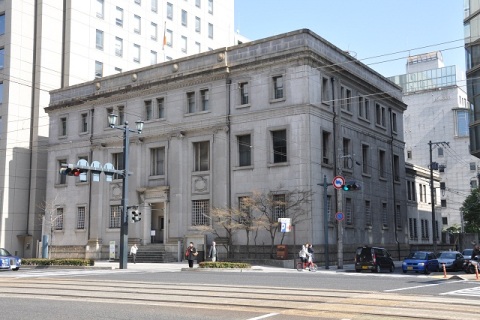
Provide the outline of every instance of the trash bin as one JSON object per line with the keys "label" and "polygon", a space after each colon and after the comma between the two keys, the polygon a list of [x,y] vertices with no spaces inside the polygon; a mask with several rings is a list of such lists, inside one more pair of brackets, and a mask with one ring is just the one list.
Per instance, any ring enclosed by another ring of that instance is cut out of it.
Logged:
{"label": "trash bin", "polygon": [[286,260],[288,257],[288,253],[287,246],[285,245],[277,245],[277,249],[276,254],[277,259]]}

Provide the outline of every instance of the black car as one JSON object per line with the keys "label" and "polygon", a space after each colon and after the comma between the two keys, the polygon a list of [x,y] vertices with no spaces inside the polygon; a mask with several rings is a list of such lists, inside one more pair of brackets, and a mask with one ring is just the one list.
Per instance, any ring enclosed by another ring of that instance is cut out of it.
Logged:
{"label": "black car", "polygon": [[378,247],[371,247],[365,246],[363,247],[359,247],[356,249],[355,260],[355,271],[360,272],[363,270],[369,270],[372,272],[380,272],[382,268],[394,273],[395,267],[392,257],[386,249]]}

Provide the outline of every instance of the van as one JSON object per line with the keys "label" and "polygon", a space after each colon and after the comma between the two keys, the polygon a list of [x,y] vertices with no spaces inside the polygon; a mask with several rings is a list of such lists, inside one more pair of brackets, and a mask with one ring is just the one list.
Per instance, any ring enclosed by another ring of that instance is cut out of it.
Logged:
{"label": "van", "polygon": [[360,272],[363,270],[369,270],[372,272],[379,272],[383,269],[387,269],[391,272],[394,272],[395,266],[392,258],[390,254],[386,249],[378,247],[371,247],[366,246],[362,247],[358,247],[356,250],[355,259],[355,271]]}

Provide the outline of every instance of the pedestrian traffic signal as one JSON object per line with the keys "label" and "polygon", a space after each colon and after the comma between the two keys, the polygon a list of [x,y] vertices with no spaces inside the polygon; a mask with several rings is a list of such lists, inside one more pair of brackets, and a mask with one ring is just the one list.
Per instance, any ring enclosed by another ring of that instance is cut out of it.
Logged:
{"label": "pedestrian traffic signal", "polygon": [[351,182],[347,182],[346,184],[342,185],[342,190],[347,191],[356,191],[361,189],[361,185],[354,181]]}
{"label": "pedestrian traffic signal", "polygon": [[142,213],[137,210],[133,210],[132,213],[132,223],[138,222],[141,221],[141,217],[140,216],[141,214]]}

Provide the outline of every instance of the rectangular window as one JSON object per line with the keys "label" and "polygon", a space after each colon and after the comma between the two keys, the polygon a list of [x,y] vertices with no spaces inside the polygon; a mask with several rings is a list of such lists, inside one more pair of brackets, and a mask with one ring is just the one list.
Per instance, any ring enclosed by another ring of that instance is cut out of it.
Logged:
{"label": "rectangular window", "polygon": [[377,125],[384,128],[386,127],[386,120],[385,116],[386,111],[385,107],[381,106],[380,104],[376,103],[375,106],[375,121],[376,125]]}
{"label": "rectangular window", "polygon": [[364,144],[362,144],[362,173],[367,174],[371,173],[370,172],[369,166],[370,162],[370,155],[369,146]]}
{"label": "rectangular window", "polygon": [[199,111],[205,111],[209,110],[209,90],[207,89],[202,89],[204,90],[200,90],[201,104],[201,110]]}
{"label": "rectangular window", "polygon": [[351,140],[346,138],[343,138],[343,168],[346,169],[352,169],[351,158],[351,151],[350,153],[351,147]]}
{"label": "rectangular window", "polygon": [[171,20],[173,20],[173,4],[169,3],[167,3],[167,18]]}
{"label": "rectangular window", "polygon": [[394,181],[400,181],[400,160],[398,155],[394,155],[393,160],[393,167]]}
{"label": "rectangular window", "polygon": [[201,31],[201,18],[197,17],[195,17],[195,31],[198,33],[202,32]]}
{"label": "rectangular window", "polygon": [[279,218],[286,218],[286,207],[287,205],[286,200],[286,196],[283,194],[276,194],[278,195],[273,195],[272,199],[272,203],[273,209],[272,208],[273,216],[273,221],[278,221]]}
{"label": "rectangular window", "polygon": [[273,78],[273,98],[276,99],[282,99],[284,95],[282,94],[284,93],[283,76],[276,76],[274,77]]}
{"label": "rectangular window", "polygon": [[141,5],[141,0],[134,0],[136,4]]}
{"label": "rectangular window", "polygon": [[208,171],[209,169],[209,148],[210,144],[209,141],[204,141],[202,142],[198,142],[194,143],[194,171]]}
{"label": "rectangular window", "polygon": [[181,12],[181,22],[183,26],[187,26],[187,11],[183,10]]}
{"label": "rectangular window", "polygon": [[397,114],[392,112],[392,132],[397,133]]}
{"label": "rectangular window", "polygon": [[123,39],[119,38],[120,37],[115,37],[115,52],[116,56],[122,57],[123,55]]}
{"label": "rectangular window", "polygon": [[441,207],[442,207],[446,208],[447,206],[447,200],[446,199],[442,199],[441,202]]}
{"label": "rectangular window", "polygon": [[158,0],[151,0],[151,11],[153,12],[157,12],[158,10]]}
{"label": "rectangular window", "polygon": [[0,69],[3,69],[4,68],[4,64],[5,50],[4,48],[0,48]]}
{"label": "rectangular window", "polygon": [[100,50],[103,50],[104,42],[104,35],[103,31],[97,29],[96,32],[96,48]]}
{"label": "rectangular window", "polygon": [[364,101],[364,113],[365,113],[364,117],[366,120],[370,120],[370,100],[367,98],[365,98]]}
{"label": "rectangular window", "polygon": [[331,133],[326,131],[322,131],[322,164],[331,164]]}
{"label": "rectangular window", "polygon": [[117,205],[113,205],[111,206],[110,207],[110,211],[109,228],[120,228],[121,222],[121,213],[122,207]]}
{"label": "rectangular window", "polygon": [[123,9],[119,7],[116,7],[115,16],[116,25],[122,27],[123,27],[123,18],[124,20],[123,13]]}
{"label": "rectangular window", "polygon": [[[67,182],[66,177],[68,176],[61,174],[57,174],[57,184],[60,185],[65,185]],[[62,160],[58,160],[57,164],[57,168],[58,168],[57,172],[59,172],[62,167],[63,164],[67,164],[67,160],[65,159],[60,159]]]}
{"label": "rectangular window", "polygon": [[346,198],[345,201],[345,219],[346,225],[353,225],[353,212],[352,199],[350,198]]}
{"label": "rectangular window", "polygon": [[322,77],[322,96],[321,98],[323,103],[328,104],[330,104],[330,91],[329,82],[329,78]]}
{"label": "rectangular window", "polygon": [[400,206],[398,203],[395,207],[396,212],[395,210],[396,216],[395,215],[396,223],[396,227],[397,229],[401,229],[402,227],[402,222],[401,224],[402,219],[401,218],[401,213]]}
{"label": "rectangular window", "polygon": [[208,24],[208,37],[211,39],[213,39],[213,24],[209,23]]}
{"label": "rectangular window", "polygon": [[352,96],[352,92],[351,90],[347,88],[342,86],[340,90],[340,100],[341,98],[340,104],[342,109],[346,111],[351,112],[352,110],[351,103]]}
{"label": "rectangular window", "polygon": [[183,36],[181,36],[181,48],[182,52],[187,53],[187,37]]}
{"label": "rectangular window", "polygon": [[277,130],[275,131],[271,131],[272,144],[273,148],[273,163],[283,163],[287,162],[287,139],[286,130]]}
{"label": "rectangular window", "polygon": [[81,133],[85,133],[88,132],[88,113],[83,113],[81,114],[80,131]]}
{"label": "rectangular window", "polygon": [[[124,170],[123,152],[119,152],[121,153],[112,153],[112,163],[116,171],[117,170]],[[116,173],[113,175],[113,179],[118,180],[116,179],[121,179],[123,178],[121,174],[117,173]]]}
{"label": "rectangular window", "polygon": [[412,196],[411,187],[412,183],[411,181],[407,181],[407,198],[408,200],[412,200]]}
{"label": "rectangular window", "polygon": [[165,38],[166,44],[167,46],[172,47],[173,45],[173,31],[167,29],[166,32],[166,40]]}
{"label": "rectangular window", "polygon": [[133,61],[139,63],[140,63],[140,59],[141,49],[140,45],[136,44],[134,44],[133,47]]}
{"label": "rectangular window", "polygon": [[119,125],[121,125],[125,124],[125,115],[124,106],[119,106],[117,107],[118,117],[118,121]]}
{"label": "rectangular window", "polygon": [[365,200],[365,220],[366,226],[372,226],[372,222],[371,207],[371,202],[369,200]]}
{"label": "rectangular window", "polygon": [[55,231],[56,230],[63,230],[64,225],[64,221],[63,208],[57,208],[53,223]]}
{"label": "rectangular window", "polygon": [[381,210],[382,214],[382,223],[383,227],[387,227],[388,225],[388,221],[387,204],[383,202],[382,201],[382,206]]}
{"label": "rectangular window", "polygon": [[65,117],[61,117],[60,120],[60,131],[59,136],[66,136],[67,134],[67,118]]}
{"label": "rectangular window", "polygon": [[251,166],[251,135],[249,134],[245,135],[237,136],[238,149],[239,157],[239,166]]}
{"label": "rectangular window", "polygon": [[201,6],[201,0],[195,0],[196,7],[200,8]]}
{"label": "rectangular window", "polygon": [[384,150],[379,150],[379,177],[381,178],[385,178],[386,176],[386,154]]}
{"label": "rectangular window", "polygon": [[249,89],[248,82],[244,82],[239,84],[240,98],[240,104],[243,105],[249,104]]}
{"label": "rectangular window", "polygon": [[134,15],[134,32],[138,34],[141,34],[141,17],[137,15]]}
{"label": "rectangular window", "polygon": [[467,110],[455,110],[455,116],[456,120],[455,125],[455,135],[459,137],[468,137],[469,135],[469,111]]}
{"label": "rectangular window", "polygon": [[188,113],[193,113],[196,111],[195,102],[195,92],[188,92],[187,95],[187,109]]}
{"label": "rectangular window", "polygon": [[152,101],[150,100],[146,100],[148,101],[144,101],[145,111],[145,119],[148,121],[153,119],[153,114]]}
{"label": "rectangular window", "polygon": [[158,28],[156,23],[151,22],[151,39],[155,41],[157,41],[158,33]]}
{"label": "rectangular window", "polygon": [[[104,0],[97,0],[96,3],[96,16],[99,18],[103,19],[104,15]],[[4,15],[0,15],[0,24],[3,25],[3,33],[0,34],[4,34],[5,28],[4,29],[5,23],[5,15],[3,14]],[[3,23],[1,23],[2,21],[3,19]],[[1,32],[1,28],[0,30]]]}
{"label": "rectangular window", "polygon": [[413,218],[409,218],[409,236],[410,240],[418,240],[417,222],[417,219]]}
{"label": "rectangular window", "polygon": [[192,226],[209,225],[210,225],[210,214],[209,216],[210,211],[209,200],[193,200],[192,203]]}
{"label": "rectangular window", "polygon": [[82,230],[85,229],[86,207],[78,207],[77,210],[76,229]]}
{"label": "rectangular window", "polygon": [[201,44],[199,42],[195,42],[196,53],[200,53],[201,51]]}
{"label": "rectangular window", "polygon": [[165,150],[164,146],[159,148],[155,148],[151,149],[151,167],[150,174],[151,176],[164,175],[165,173]]}
{"label": "rectangular window", "polygon": [[208,12],[211,14],[213,14],[213,0],[208,0]]}
{"label": "rectangular window", "polygon": [[157,108],[158,116],[159,119],[163,119],[165,117],[164,112],[165,114],[164,98],[157,98],[156,100],[157,104]]}
{"label": "rectangular window", "polygon": [[152,50],[151,50],[150,54],[151,58],[150,64],[152,65],[157,64],[157,52]]}
{"label": "rectangular window", "polygon": [[99,61],[95,61],[95,78],[101,78],[103,75],[103,63]]}

